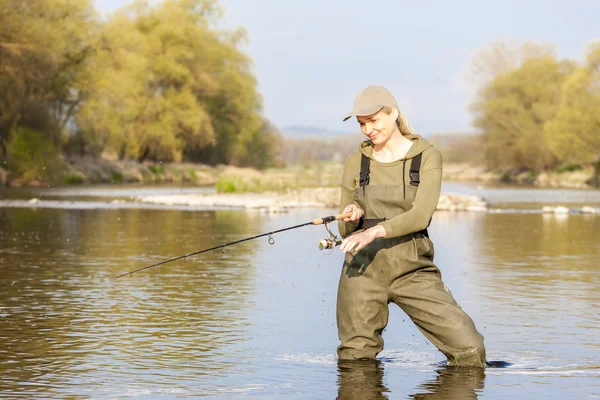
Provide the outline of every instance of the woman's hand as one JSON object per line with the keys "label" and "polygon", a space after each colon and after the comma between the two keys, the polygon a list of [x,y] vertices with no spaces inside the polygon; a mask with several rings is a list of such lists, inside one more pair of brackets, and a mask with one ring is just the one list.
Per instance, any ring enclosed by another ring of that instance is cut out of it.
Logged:
{"label": "woman's hand", "polygon": [[351,252],[357,252],[361,250],[377,238],[384,238],[386,234],[384,226],[377,225],[373,227],[362,232],[348,237],[344,239],[340,247],[344,253]]}
{"label": "woman's hand", "polygon": [[352,212],[351,216],[342,220],[345,222],[355,222],[359,220],[364,214],[364,211],[359,207],[355,204],[351,204],[347,206],[346,206],[342,213],[345,213]]}

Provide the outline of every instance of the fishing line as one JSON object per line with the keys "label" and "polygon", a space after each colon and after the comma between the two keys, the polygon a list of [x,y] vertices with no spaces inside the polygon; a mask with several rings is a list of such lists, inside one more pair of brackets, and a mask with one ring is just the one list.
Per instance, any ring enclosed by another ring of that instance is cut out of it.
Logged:
{"label": "fishing line", "polygon": [[249,237],[228,243],[190,253],[177,257],[154,264],[123,273],[115,277],[115,279],[128,275],[132,275],[135,273],[145,270],[157,267],[164,264],[183,259],[187,259],[188,257],[211,251],[266,236],[269,236],[268,243],[272,246],[275,242],[272,235],[278,233],[310,225],[319,225],[324,224],[330,236],[326,239],[331,247],[322,247],[320,241],[319,246],[321,249],[326,248],[332,248],[341,243],[341,239],[339,239],[329,230],[328,223],[350,217],[353,212],[349,212],[344,214],[339,214],[331,216],[320,218],[301,224]]}

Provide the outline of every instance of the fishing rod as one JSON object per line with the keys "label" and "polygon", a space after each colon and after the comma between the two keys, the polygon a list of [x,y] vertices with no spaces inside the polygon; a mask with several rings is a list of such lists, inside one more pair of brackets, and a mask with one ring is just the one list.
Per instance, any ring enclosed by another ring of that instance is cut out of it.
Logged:
{"label": "fishing rod", "polygon": [[315,219],[309,222],[273,231],[242,239],[228,243],[190,253],[154,264],[121,274],[114,278],[118,278],[148,269],[157,267],[164,264],[183,259],[196,255],[243,242],[266,236],[269,236],[269,244],[274,245],[274,240],[271,235],[278,233],[310,225],[319,225],[324,224],[329,234],[328,238],[319,242],[319,247],[321,250],[326,249],[331,249],[340,244],[342,240],[332,233],[328,225],[330,222],[350,217],[352,212],[334,215]]}

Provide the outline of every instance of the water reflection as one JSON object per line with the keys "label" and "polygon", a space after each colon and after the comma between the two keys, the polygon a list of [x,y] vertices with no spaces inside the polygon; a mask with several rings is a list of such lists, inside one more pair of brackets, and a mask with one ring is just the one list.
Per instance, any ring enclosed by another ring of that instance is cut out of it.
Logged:
{"label": "water reflection", "polygon": [[434,378],[422,384],[417,387],[419,392],[409,397],[416,400],[464,400],[477,399],[484,388],[485,370],[481,368],[455,367],[446,366],[437,370]]}
{"label": "water reflection", "polygon": [[[483,375],[473,371],[436,366],[443,357],[397,309],[386,333],[386,349],[392,356],[372,365],[336,363],[337,331],[335,325],[336,288],[343,259],[342,253],[321,254],[315,244],[325,235],[321,228],[307,228],[277,234],[274,247],[264,240],[250,241],[116,280],[120,273],[194,251],[300,223],[328,213],[321,210],[301,210],[274,216],[241,211],[0,209],[0,398],[71,398],[78,397],[109,398],[126,397],[149,398],[199,397],[332,398],[470,398],[482,397]],[[436,261],[456,298],[474,319],[485,338],[490,358],[506,360],[514,364],[507,368],[486,369],[485,398],[505,398],[518,387],[520,398],[587,398],[598,389],[599,329],[598,296],[600,245],[599,216],[520,214],[436,213],[430,229],[436,246]]]}
{"label": "water reflection", "polygon": [[449,236],[451,228],[458,239],[446,240],[439,259],[458,255],[466,261],[465,275],[453,275],[454,269],[448,268],[452,288],[457,287],[461,280],[466,281],[459,295],[462,305],[470,310],[482,332],[493,357],[502,358],[520,367],[550,366],[554,368],[562,368],[568,365],[586,368],[597,363],[598,356],[597,335],[600,319],[597,311],[600,270],[597,265],[600,254],[600,220],[597,216],[571,215],[566,218],[559,215],[521,214],[456,216],[439,214],[438,218]]}
{"label": "water reflection", "polygon": [[215,255],[191,259],[115,281],[114,276],[133,267],[150,263],[244,237],[256,229],[252,216],[241,212],[219,211],[196,213],[180,211],[152,212],[141,210],[0,210],[0,342],[4,343],[0,350],[3,385],[9,385],[12,393],[59,393],[88,392],[110,396],[126,388],[132,379],[140,383],[172,386],[204,376],[208,378],[217,371],[234,367],[246,358],[243,352],[237,353],[233,344],[248,339],[246,332],[253,305],[248,296],[253,292],[253,246],[244,243]]}
{"label": "water reflection", "polygon": [[354,361],[346,360],[338,360],[338,385],[339,387],[337,400],[359,400],[364,399],[369,400],[388,399],[386,393],[390,391],[383,383],[384,368],[380,360],[358,360]]}
{"label": "water reflection", "polygon": [[[442,366],[435,371],[435,377],[424,382],[416,387],[417,392],[407,397],[417,400],[464,400],[477,399],[484,389],[485,370],[480,368]],[[341,360],[338,363],[338,400],[375,400],[388,399],[388,394],[393,398],[399,394],[392,396],[384,383],[384,363],[378,360],[353,361]]]}

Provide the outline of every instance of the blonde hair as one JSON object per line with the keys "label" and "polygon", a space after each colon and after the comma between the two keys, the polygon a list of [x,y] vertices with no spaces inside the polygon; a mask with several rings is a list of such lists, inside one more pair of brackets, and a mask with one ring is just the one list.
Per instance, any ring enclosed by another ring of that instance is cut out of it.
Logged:
{"label": "blonde hair", "polygon": [[[412,127],[404,114],[398,109],[398,116],[396,120],[396,123],[400,131],[403,136],[412,135],[417,134]],[[385,106],[379,111],[381,111],[389,115],[392,113],[394,107]]]}

